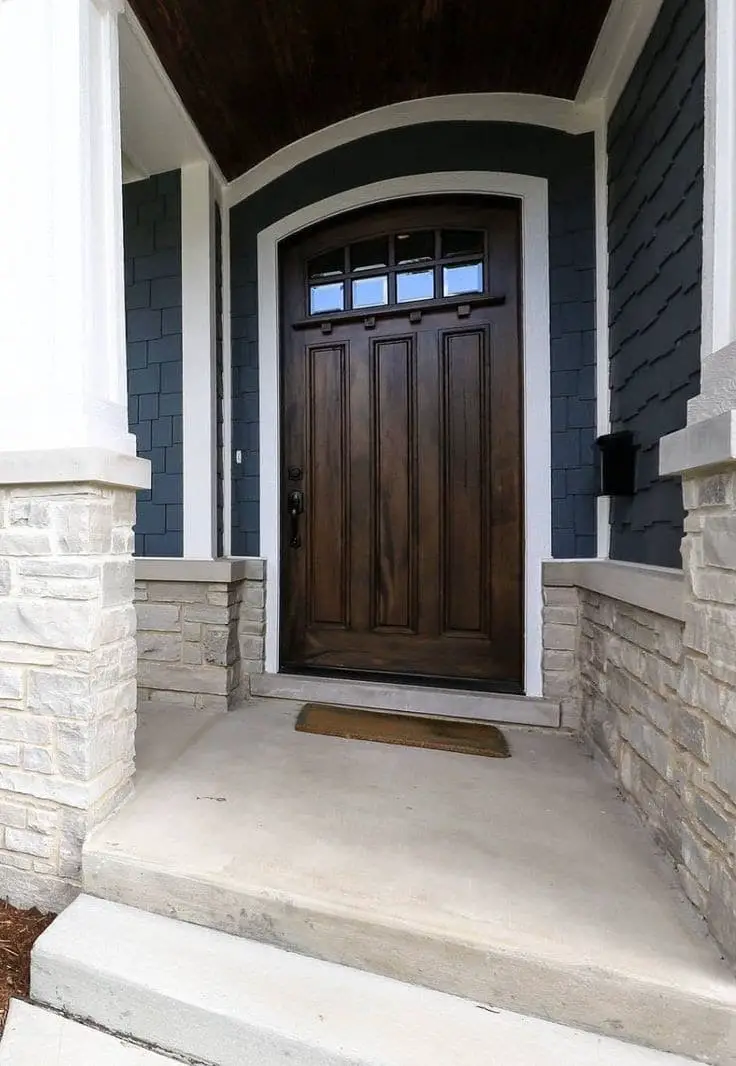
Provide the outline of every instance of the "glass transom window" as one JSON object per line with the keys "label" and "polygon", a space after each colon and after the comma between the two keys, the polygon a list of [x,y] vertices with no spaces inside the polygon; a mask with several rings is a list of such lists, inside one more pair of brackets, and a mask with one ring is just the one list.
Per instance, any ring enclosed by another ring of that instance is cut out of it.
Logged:
{"label": "glass transom window", "polygon": [[374,237],[320,253],[307,263],[308,308],[310,316],[384,308],[393,305],[407,306],[484,294],[488,287],[486,236],[483,230],[459,229],[429,229],[423,228]]}

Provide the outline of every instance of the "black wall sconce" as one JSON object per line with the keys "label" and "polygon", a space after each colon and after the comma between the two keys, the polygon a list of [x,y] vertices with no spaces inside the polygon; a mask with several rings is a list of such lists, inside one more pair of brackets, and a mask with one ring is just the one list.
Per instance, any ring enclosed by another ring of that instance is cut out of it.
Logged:
{"label": "black wall sconce", "polygon": [[598,496],[634,496],[635,488],[636,454],[637,450],[632,432],[623,431],[601,436],[597,440],[599,476],[598,485]]}

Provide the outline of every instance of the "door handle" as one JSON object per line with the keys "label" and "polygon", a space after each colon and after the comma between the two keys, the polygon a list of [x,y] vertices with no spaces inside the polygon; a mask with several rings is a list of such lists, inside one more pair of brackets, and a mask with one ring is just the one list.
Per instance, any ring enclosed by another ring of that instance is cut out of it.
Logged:
{"label": "door handle", "polygon": [[289,543],[291,548],[300,548],[302,543],[299,531],[299,516],[304,512],[304,495],[302,491],[295,490],[288,493],[287,498],[287,511],[290,521],[290,538]]}

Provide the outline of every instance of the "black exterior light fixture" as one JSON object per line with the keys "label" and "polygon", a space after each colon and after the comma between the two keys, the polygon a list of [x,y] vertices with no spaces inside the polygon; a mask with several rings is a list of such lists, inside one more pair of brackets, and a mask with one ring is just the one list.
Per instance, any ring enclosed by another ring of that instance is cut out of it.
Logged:
{"label": "black exterior light fixture", "polygon": [[598,462],[598,496],[633,496],[635,491],[636,456],[637,449],[632,432],[622,431],[601,436],[596,439]]}

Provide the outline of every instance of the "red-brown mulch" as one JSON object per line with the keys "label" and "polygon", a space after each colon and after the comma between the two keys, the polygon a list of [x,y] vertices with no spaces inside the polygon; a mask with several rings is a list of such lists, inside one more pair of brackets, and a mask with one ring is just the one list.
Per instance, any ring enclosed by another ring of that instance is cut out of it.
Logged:
{"label": "red-brown mulch", "polygon": [[48,927],[55,915],[44,915],[34,908],[29,910],[19,910],[0,900],[0,1033],[4,1025],[11,997],[28,997],[30,982],[30,959],[31,949],[36,939]]}

